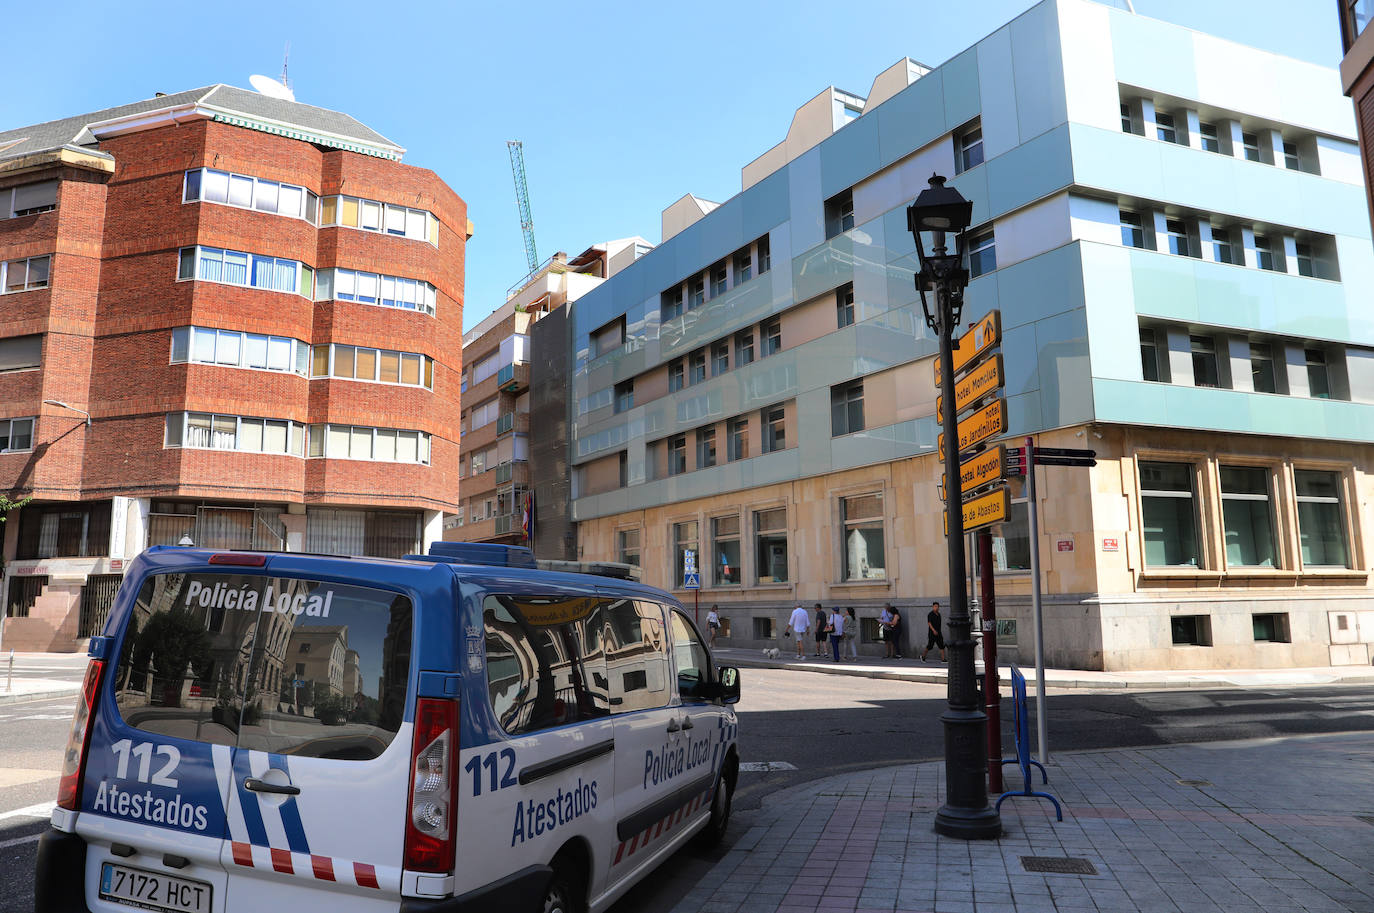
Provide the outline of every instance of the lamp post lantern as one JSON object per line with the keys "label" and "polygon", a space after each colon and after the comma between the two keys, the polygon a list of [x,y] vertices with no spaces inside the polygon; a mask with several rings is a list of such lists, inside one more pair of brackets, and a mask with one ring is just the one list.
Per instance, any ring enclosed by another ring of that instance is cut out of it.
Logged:
{"label": "lamp post lantern", "polygon": [[[939,834],[966,839],[996,838],[1002,832],[999,813],[989,805],[986,783],[986,714],[980,709],[976,685],[972,628],[965,581],[965,559],[956,407],[954,392],[954,334],[961,316],[964,292],[970,278],[962,263],[973,205],[954,189],[945,186],[945,177],[933,174],[927,187],[907,209],[908,227],[914,237],[921,268],[915,278],[926,322],[938,337],[941,369],[944,488],[946,498],[950,630],[947,707],[941,718],[945,731],[946,801],[936,814],[934,828]],[[946,234],[955,234],[955,252],[949,253]],[[931,233],[931,251],[926,253],[922,233]]]}

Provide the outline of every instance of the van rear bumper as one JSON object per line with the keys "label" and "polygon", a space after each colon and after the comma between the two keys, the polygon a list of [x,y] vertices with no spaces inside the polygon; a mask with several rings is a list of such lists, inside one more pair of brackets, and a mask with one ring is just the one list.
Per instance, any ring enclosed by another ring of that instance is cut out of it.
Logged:
{"label": "van rear bumper", "polygon": [[85,900],[86,842],[77,835],[51,829],[40,837],[35,874],[35,913],[89,913]]}
{"label": "van rear bumper", "polygon": [[401,913],[486,913],[493,910],[530,911],[541,909],[553,869],[546,865],[532,865],[497,881],[459,896],[437,900],[428,900],[408,897],[402,899]]}

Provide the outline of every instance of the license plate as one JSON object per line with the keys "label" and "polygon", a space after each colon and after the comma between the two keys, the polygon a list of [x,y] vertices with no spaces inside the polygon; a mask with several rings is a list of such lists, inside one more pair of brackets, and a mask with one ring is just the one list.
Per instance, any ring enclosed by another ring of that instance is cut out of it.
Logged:
{"label": "license plate", "polygon": [[183,879],[159,873],[104,862],[102,868],[99,897],[148,910],[175,911],[179,913],[211,913],[211,884]]}

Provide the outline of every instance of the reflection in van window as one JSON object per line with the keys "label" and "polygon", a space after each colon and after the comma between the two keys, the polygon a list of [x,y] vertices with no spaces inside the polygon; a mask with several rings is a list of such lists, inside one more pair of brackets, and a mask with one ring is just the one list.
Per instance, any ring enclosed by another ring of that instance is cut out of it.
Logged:
{"label": "reflection in van window", "polygon": [[503,729],[509,734],[518,735],[610,715],[606,663],[604,602],[593,597],[543,597],[492,595],[486,597],[483,606],[488,686],[492,706]]}
{"label": "reflection in van window", "polygon": [[613,708],[617,713],[664,707],[670,702],[668,658],[662,608],[655,603],[622,599],[609,604],[607,612],[608,630],[608,666]]}
{"label": "reflection in van window", "polygon": [[226,574],[159,574],[144,581],[124,633],[115,680],[115,697],[125,722],[151,733],[290,755],[358,760],[374,758],[385,750],[402,723],[410,663],[411,603],[406,597],[375,589],[306,580]]}
{"label": "reflection in van window", "polygon": [[705,700],[702,685],[712,680],[709,656],[694,628],[680,612],[672,611],[674,652],[679,691],[682,701]]}

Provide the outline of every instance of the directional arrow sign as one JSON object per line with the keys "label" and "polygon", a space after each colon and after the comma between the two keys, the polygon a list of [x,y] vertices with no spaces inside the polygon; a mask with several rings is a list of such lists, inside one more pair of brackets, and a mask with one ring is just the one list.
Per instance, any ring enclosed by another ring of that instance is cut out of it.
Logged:
{"label": "directional arrow sign", "polygon": [[[970,491],[1003,480],[1006,466],[1004,458],[1005,447],[997,445],[960,463],[961,494],[965,495]],[[940,497],[944,501],[943,478],[939,480]]]}
{"label": "directional arrow sign", "polygon": [[[1000,311],[994,310],[976,324],[958,340],[953,355],[953,368],[955,376],[976,357],[1000,342]],[[937,387],[941,382],[941,362],[938,356],[934,359],[934,377]]]}
{"label": "directional arrow sign", "polygon": [[[958,423],[958,451],[962,452],[982,441],[1005,433],[1006,423],[1004,401],[1000,398]],[[945,446],[943,432],[938,437],[938,447],[941,460],[945,459]]]}
{"label": "directional arrow sign", "polygon": [[[967,532],[994,523],[1007,521],[1010,511],[1010,502],[1009,489],[1003,487],[971,499],[962,503],[964,531]],[[945,534],[948,535],[948,510],[944,514],[944,522]]]}
{"label": "directional arrow sign", "polygon": [[[955,404],[956,412],[963,410],[976,401],[998,389],[1003,382],[1002,367],[1002,357],[999,353],[955,382]],[[937,416],[943,415],[943,395],[937,397]]]}

